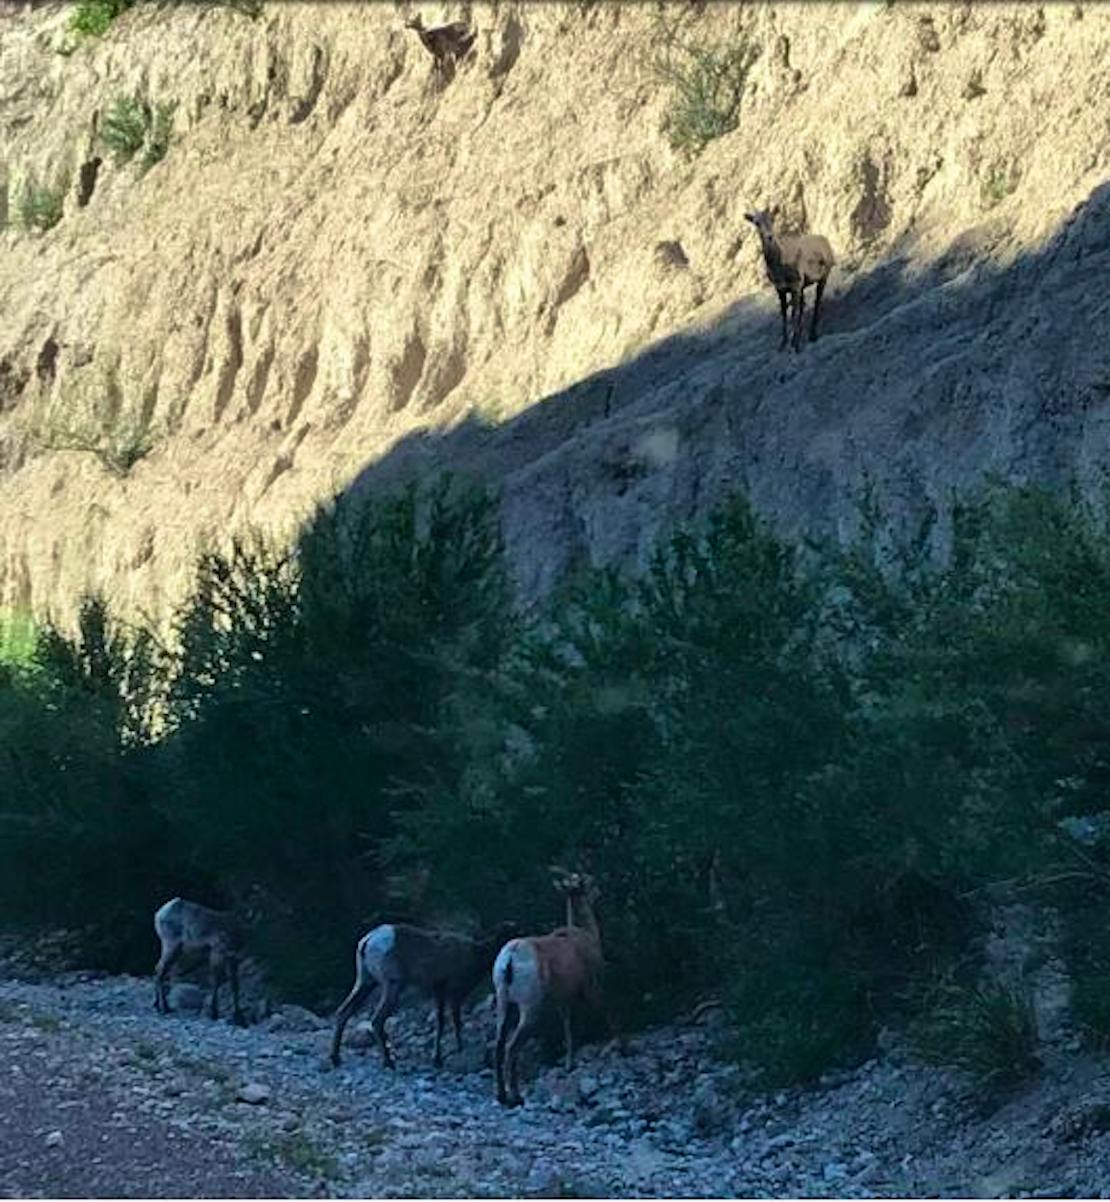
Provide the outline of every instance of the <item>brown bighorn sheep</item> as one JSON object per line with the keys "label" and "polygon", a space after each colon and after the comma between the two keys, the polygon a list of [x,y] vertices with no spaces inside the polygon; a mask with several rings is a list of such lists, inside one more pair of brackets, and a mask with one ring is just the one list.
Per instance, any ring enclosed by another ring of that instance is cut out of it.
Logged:
{"label": "brown bighorn sheep", "polygon": [[176,897],[159,908],[154,915],[154,927],[161,943],[161,954],[154,972],[156,1010],[164,1014],[169,1012],[167,978],[169,972],[183,952],[207,952],[210,977],[210,1017],[218,1019],[218,992],[226,968],[233,995],[233,1021],[240,1026],[246,1025],[240,1005],[238,967],[244,939],[243,926],[236,916],[226,911],[219,911]]}
{"label": "brown bighorn sheep", "polygon": [[457,1048],[462,1050],[461,1004],[489,971],[499,948],[516,928],[515,924],[505,922],[486,938],[474,939],[449,933],[432,931],[405,924],[379,924],[359,941],[356,951],[356,980],[353,988],[336,1012],[331,1055],[332,1064],[339,1066],[342,1035],[347,1022],[378,986],[382,992],[370,1024],[380,1045],[386,1068],[396,1067],[385,1034],[385,1021],[395,1012],[404,986],[413,985],[434,997],[436,1004],[436,1026],[434,1060],[436,1067],[443,1066],[441,1049],[445,1007],[450,1003]]}
{"label": "brown bighorn sheep", "polygon": [[811,234],[776,236],[773,229],[774,215],[769,209],[744,213],[745,218],[755,226],[759,234],[768,278],[778,293],[782,318],[782,339],[779,350],[787,346],[787,303],[789,299],[793,309],[793,349],[799,352],[805,300],[804,289],[812,284],[816,286],[809,341],[816,341],[819,308],[824,289],[835,259],[831,246],[824,236]]}
{"label": "brown bighorn sheep", "polygon": [[[505,1106],[517,1106],[523,1102],[518,1083],[517,1049],[521,1039],[535,1021],[545,1003],[555,1004],[562,1011],[567,1069],[573,1068],[574,1056],[570,1007],[580,999],[603,1011],[611,1036],[619,1040],[612,1016],[605,1003],[602,990],[603,958],[600,933],[593,907],[599,892],[589,875],[553,869],[557,890],[566,897],[567,924],[545,935],[513,939],[502,948],[492,968],[497,1012],[497,1031],[495,1057],[497,1100]],[[509,1033],[509,1013],[514,1006],[518,1014],[515,1028]]]}
{"label": "brown bighorn sheep", "polygon": [[471,48],[477,36],[477,30],[471,32],[465,22],[458,21],[432,27],[425,27],[419,14],[405,22],[405,27],[416,31],[423,45],[433,55],[433,70],[438,74],[445,75],[452,71],[456,63],[464,58]]}

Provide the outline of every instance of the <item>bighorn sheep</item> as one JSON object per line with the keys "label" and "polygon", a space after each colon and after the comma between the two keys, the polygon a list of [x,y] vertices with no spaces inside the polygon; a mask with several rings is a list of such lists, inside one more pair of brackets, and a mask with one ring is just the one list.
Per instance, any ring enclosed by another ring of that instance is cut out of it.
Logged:
{"label": "bighorn sheep", "polygon": [[514,923],[501,924],[490,936],[477,940],[458,935],[427,930],[405,924],[379,924],[358,942],[355,961],[356,977],[354,987],[336,1011],[331,1056],[332,1064],[339,1066],[341,1040],[346,1024],[377,986],[382,991],[370,1024],[380,1045],[386,1068],[396,1067],[385,1034],[385,1021],[395,1012],[404,986],[413,985],[434,997],[436,1004],[436,1026],[434,1060],[436,1067],[443,1065],[441,1047],[446,1004],[450,1003],[457,1048],[461,1050],[461,1004],[490,969],[499,948],[516,928]]}
{"label": "bighorn sheep", "polygon": [[455,63],[463,59],[471,48],[477,36],[477,30],[471,32],[466,22],[458,21],[432,27],[425,27],[419,14],[406,22],[406,28],[415,30],[424,46],[433,56],[433,70],[440,74],[446,74],[453,69]]}
{"label": "bighorn sheep", "polygon": [[776,236],[773,229],[774,214],[768,210],[744,213],[745,218],[755,226],[759,234],[768,278],[778,293],[782,318],[782,339],[779,350],[785,349],[788,340],[787,323],[787,304],[789,299],[793,309],[793,349],[799,352],[805,300],[804,289],[812,284],[816,286],[809,340],[816,341],[820,301],[830,272],[836,261],[829,242],[824,236],[811,234],[788,236]]}
{"label": "bighorn sheep", "polygon": [[238,968],[244,937],[243,927],[239,920],[229,912],[214,910],[176,896],[159,908],[154,915],[154,927],[161,943],[161,954],[154,972],[156,1010],[164,1014],[169,1012],[167,978],[169,971],[184,952],[207,952],[210,977],[210,1017],[218,1019],[218,991],[226,968],[233,995],[233,1021],[240,1026],[246,1025],[240,1005]]}
{"label": "bighorn sheep", "polygon": [[[612,1036],[619,1039],[602,991],[603,959],[600,934],[593,907],[599,893],[589,875],[555,869],[556,887],[566,898],[567,924],[545,935],[513,939],[502,948],[492,968],[497,1014],[495,1069],[498,1102],[509,1107],[523,1104],[518,1083],[517,1049],[522,1037],[534,1023],[544,1003],[552,1003],[562,1010],[567,1068],[573,1068],[574,1056],[570,1007],[582,999],[602,1011]],[[515,1028],[509,1033],[509,1013],[514,1006],[518,1014]]]}

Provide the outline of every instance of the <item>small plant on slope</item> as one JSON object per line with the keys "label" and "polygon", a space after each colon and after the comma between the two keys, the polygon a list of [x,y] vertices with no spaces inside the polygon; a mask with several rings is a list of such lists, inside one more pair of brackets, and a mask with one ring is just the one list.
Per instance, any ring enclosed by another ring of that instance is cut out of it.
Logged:
{"label": "small plant on slope", "polygon": [[914,1049],[925,1062],[958,1068],[970,1073],[980,1084],[989,1088],[1015,1085],[1035,1073],[1041,1065],[1036,1053],[1039,1037],[1035,1007],[1026,987],[998,982],[976,987],[965,987],[949,984],[942,987],[939,1004],[919,1022],[914,1033]]}
{"label": "small plant on slope", "polygon": [[675,29],[660,22],[658,45],[649,65],[657,79],[670,85],[674,92],[664,120],[664,127],[673,148],[693,157],[700,153],[710,141],[734,130],[739,123],[739,110],[748,74],[760,51],[745,39],[734,45],[709,47],[681,41]]}
{"label": "small plant on slope", "polygon": [[98,37],[103,35],[117,17],[133,5],[134,0],[79,0],[70,17],[68,27],[71,32],[88,37]]}
{"label": "small plant on slope", "polygon": [[19,210],[21,222],[25,229],[35,229],[45,232],[57,225],[63,214],[64,186],[52,187],[29,180],[21,197]]}
{"label": "small plant on slope", "polygon": [[116,163],[121,165],[128,162],[143,146],[152,119],[148,107],[137,97],[117,97],[109,109],[100,132],[101,140],[111,152]]}
{"label": "small plant on slope", "polygon": [[100,136],[102,141],[110,150],[116,163],[120,165],[126,164],[145,146],[140,167],[144,173],[164,158],[168,149],[175,106],[172,102],[159,104],[153,111],[145,100],[136,95],[132,97],[117,97],[108,111]]}

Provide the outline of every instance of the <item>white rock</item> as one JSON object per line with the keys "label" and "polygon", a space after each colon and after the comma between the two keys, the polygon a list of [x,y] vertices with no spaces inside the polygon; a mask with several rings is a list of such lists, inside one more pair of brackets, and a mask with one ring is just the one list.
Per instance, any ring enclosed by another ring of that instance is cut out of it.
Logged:
{"label": "white rock", "polygon": [[529,1172],[525,1187],[527,1193],[539,1195],[545,1197],[555,1197],[560,1195],[561,1178],[558,1170],[550,1160],[539,1156],[533,1163]]}
{"label": "white rock", "polygon": [[191,983],[183,982],[172,985],[168,992],[168,1003],[171,1011],[184,1012],[200,1012],[206,997],[205,991],[200,987]]}
{"label": "white rock", "polygon": [[249,1082],[238,1089],[237,1100],[248,1104],[257,1105],[267,1103],[271,1095],[270,1087],[257,1082]]}
{"label": "white rock", "polygon": [[47,1134],[44,1141],[46,1146],[50,1148],[63,1146],[64,1141],[63,1133],[59,1130],[53,1130]]}

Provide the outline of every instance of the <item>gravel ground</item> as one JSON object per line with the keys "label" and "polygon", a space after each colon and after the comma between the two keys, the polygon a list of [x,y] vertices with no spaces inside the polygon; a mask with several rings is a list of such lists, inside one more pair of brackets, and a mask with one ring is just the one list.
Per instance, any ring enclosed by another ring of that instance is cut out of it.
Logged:
{"label": "gravel ground", "polygon": [[893,1046],[884,1059],[826,1078],[816,1087],[760,1096],[744,1089],[742,1071],[713,1057],[720,1014],[701,1026],[673,1026],[636,1036],[626,1059],[587,1046],[575,1072],[545,1068],[525,1082],[527,1106],[509,1113],[495,1106],[484,1038],[491,1034],[488,1008],[477,1005],[468,1018],[469,1046],[438,1073],[430,1068],[428,1009],[417,1001],[394,1020],[398,1071],[385,1071],[358,1027],[340,1070],[328,1068],[329,1023],[293,1006],[246,1030],[183,1013],[157,1016],[146,980],[66,974],[49,981],[0,980],[0,1193],[9,1196],[584,1196],[1110,1196],[1110,1088],[1106,1060],[1081,1053],[1065,1029],[1043,1049],[1044,1070],[1033,1084],[987,1108],[959,1075],[911,1064]]}

